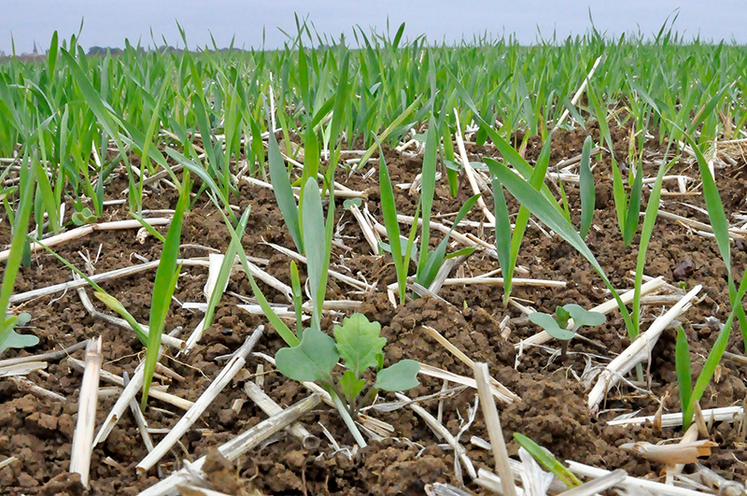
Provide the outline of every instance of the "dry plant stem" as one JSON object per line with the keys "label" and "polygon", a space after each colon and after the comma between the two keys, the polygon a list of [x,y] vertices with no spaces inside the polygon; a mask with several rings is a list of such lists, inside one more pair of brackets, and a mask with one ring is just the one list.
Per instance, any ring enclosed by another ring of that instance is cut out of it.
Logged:
{"label": "dry plant stem", "polygon": [[[292,292],[291,288],[273,276],[259,268],[247,259],[248,267],[253,277],[260,280],[281,293],[291,302],[293,301]],[[243,272],[243,265],[240,270]]]}
{"label": "dry plant stem", "polygon": [[[665,219],[681,223],[691,228],[709,233],[713,233],[713,228],[708,224],[675,214],[659,210],[657,216]],[[728,228],[730,239],[745,239],[745,235],[747,232],[743,229]]]}
{"label": "dry plant stem", "polygon": [[[576,92],[571,100],[572,105],[576,105],[580,99],[583,93],[588,85],[588,83],[593,76],[598,66],[604,58],[604,54],[603,56],[598,57],[588,74]],[[558,121],[553,128],[553,132],[560,127],[570,113],[569,109],[565,109]]]}
{"label": "dry plant stem", "polygon": [[627,476],[627,472],[622,469],[618,469],[607,474],[581,485],[557,495],[558,496],[591,496],[615,486],[619,484],[625,480]]}
{"label": "dry plant stem", "polygon": [[[718,422],[732,422],[739,419],[744,411],[742,407],[725,407],[719,408],[702,410],[703,417],[707,420],[712,420]],[[653,422],[655,416],[646,416],[626,419],[614,420],[610,420],[606,425],[641,425],[647,422]],[[661,423],[662,427],[674,427],[682,425],[682,413],[675,413],[665,414],[661,416]]]}
{"label": "dry plant stem", "polygon": [[[193,405],[193,402],[174,395],[152,386],[149,395],[164,402],[186,411]],[[107,371],[103,370],[101,372],[101,378],[107,382],[111,383],[124,388],[125,386],[122,378]],[[67,360],[69,366],[74,369],[83,370],[83,362],[72,357]]]}
{"label": "dry plant stem", "polygon": [[664,306],[676,304],[680,300],[682,296],[681,294],[673,294],[669,295],[653,295],[640,298],[640,302],[641,306]]}
{"label": "dry plant stem", "polygon": [[0,462],[0,469],[5,468],[5,467],[10,465],[15,462],[18,461],[18,457],[13,456],[1,461]]}
{"label": "dry plant stem", "polygon": [[462,265],[469,257],[466,255],[460,255],[459,257],[446,259],[443,263],[430,286],[427,289],[434,294],[438,294],[446,279],[453,269]]}
{"label": "dry plant stem", "polygon": [[[366,193],[352,190],[348,188],[340,188],[337,184],[334,193],[335,198],[343,198],[347,199],[352,198],[365,198],[367,197]],[[241,178],[250,184],[267,189],[272,189],[272,185],[264,181],[255,178],[244,176]],[[295,196],[298,197],[301,189],[298,187],[293,187],[292,189]]]}
{"label": "dry plant stem", "polygon": [[491,379],[487,363],[475,363],[473,367],[479,397],[492,448],[496,470],[502,481],[507,481],[504,485],[504,495],[509,496],[515,496],[516,492],[512,474],[508,459],[508,454],[506,448],[499,416],[494,399],[490,390],[489,380]]}
{"label": "dry plant stem", "polygon": [[[474,480],[477,484],[495,493],[504,494],[504,486],[501,478],[489,471],[481,467],[478,472],[478,478]],[[517,496],[524,496],[525,492],[520,488],[514,486]]]}
{"label": "dry plant stem", "polygon": [[[92,224],[73,229],[67,232],[47,238],[43,242],[45,246],[50,248],[64,243],[84,237],[96,231],[112,230],[135,229],[143,226],[136,220],[124,220],[111,222]],[[172,219],[162,218],[143,219],[151,226],[159,226],[169,224]],[[30,246],[31,252],[35,252],[44,249],[42,245],[36,243],[30,239]],[[0,251],[0,262],[4,262],[9,257],[9,250]]]}
{"label": "dry plant stem", "polygon": [[[27,301],[42,296],[79,288],[88,285],[87,281],[83,279],[80,279],[54,285],[14,295],[10,297],[10,303],[17,303]],[[114,270],[109,272],[99,274],[89,277],[93,282],[98,283],[137,274],[149,270],[157,268],[161,260],[154,261],[132,266]],[[188,266],[208,266],[207,260],[184,259],[178,259],[177,264]]]}
{"label": "dry plant stem", "polygon": [[[277,432],[289,426],[318,405],[321,400],[319,395],[313,394],[279,413],[261,422],[254,427],[240,434],[218,448],[219,452],[230,461],[235,460],[264,441]],[[160,496],[176,494],[176,486],[186,481],[189,473],[186,469],[181,469],[153,486],[141,492],[139,496]],[[204,465],[206,457],[203,456],[191,465],[192,470],[198,470]]]}
{"label": "dry plant stem", "polygon": [[[553,339],[546,331],[542,331],[514,345],[515,348],[520,349],[533,345],[541,345]],[[648,294],[662,287],[665,283],[662,277],[658,277],[641,285],[641,296]],[[611,299],[591,309],[591,311],[607,314],[618,308],[617,300]],[[620,297],[624,304],[628,304],[632,302],[635,294],[635,290],[630,290],[620,295]],[[569,327],[572,326],[572,322],[569,322]]]}
{"label": "dry plant stem", "polygon": [[71,449],[71,459],[69,472],[80,474],[81,482],[85,488],[88,488],[90,462],[93,446],[92,441],[95,427],[98,396],[99,377],[103,361],[101,337],[90,340],[86,349],[85,360],[85,369],[82,381],[78,406],[78,416]]}
{"label": "dry plant stem", "polygon": [[[148,452],[153,451],[154,445],[151,437],[148,432],[148,428],[146,420],[136,400],[134,398],[130,400],[129,407],[132,414],[136,422],[137,426]],[[129,376],[125,371],[123,375],[123,380],[125,387],[129,384]]]}
{"label": "dry plant stem", "polygon": [[[332,270],[328,270],[329,275],[340,281],[345,283],[361,291],[366,291],[370,289],[369,285],[356,279]],[[287,256],[305,264],[307,263],[306,257],[295,252],[294,251],[272,243],[264,243]]]}
{"label": "dry plant stem", "polygon": [[360,226],[366,240],[370,244],[373,255],[380,255],[378,241],[374,232],[371,226],[357,205],[352,205],[349,210]]}
{"label": "dry plant stem", "polygon": [[137,466],[138,472],[145,472],[155,465],[172,447],[197,420],[223,389],[244,366],[246,357],[259,340],[264,331],[264,326],[260,325],[246,340],[244,344],[240,347],[207,389],[172,429],[169,433]]}
{"label": "dry plant stem", "polygon": [[[444,380],[477,389],[477,384],[473,378],[459,375],[424,363],[420,363],[420,369],[419,374]],[[518,397],[513,393],[508,390],[508,394],[504,393],[505,387],[501,386],[500,389],[491,383],[491,390],[494,397],[499,400],[507,404],[513,403]]]}
{"label": "dry plant stem", "polygon": [[[686,465],[681,463],[672,466],[668,465],[665,467],[666,477],[666,484],[673,485],[675,476],[679,475]],[[698,437],[698,426],[693,423],[680,440],[680,444],[685,444],[697,441]]]}
{"label": "dry plant stem", "polygon": [[700,464],[697,464],[697,470],[695,473],[704,485],[717,489],[722,496],[744,496],[745,490],[745,486],[742,484],[735,481],[729,481],[725,479],[712,470]]}
{"label": "dry plant stem", "polygon": [[[251,400],[261,409],[270,416],[275,415],[282,412],[282,408],[276,403],[258,386],[252,382],[245,382],[244,387],[244,391]],[[308,431],[305,427],[298,423],[294,423],[286,429],[300,441],[305,449],[312,450],[319,446],[319,439]]]}
{"label": "dry plant stem", "polygon": [[[628,476],[616,485],[628,490],[629,494],[648,494],[666,496],[704,496],[703,492],[678,487],[643,479]],[[611,473],[606,470],[582,464],[568,459],[566,462],[570,471],[577,475],[595,478],[602,477]]]}
{"label": "dry plant stem", "polygon": [[[460,157],[467,177],[474,195],[481,194],[480,188],[478,187],[473,168],[472,168],[467,155],[461,132],[461,126],[457,110],[455,107],[454,113],[456,124],[455,136]],[[485,203],[485,202],[481,195],[477,202],[483,213],[490,223],[494,225],[495,223],[495,217]]]}
{"label": "dry plant stem", "polygon": [[38,398],[61,402],[65,403],[66,398],[63,396],[36,385],[31,381],[25,377],[13,376],[8,379],[16,386],[19,391],[31,393]]}
{"label": "dry plant stem", "polygon": [[[103,313],[96,310],[86,292],[85,288],[80,287],[76,290],[83,305],[93,318],[98,318],[111,324],[134,332],[133,328],[126,320]],[[184,349],[185,345],[184,341],[166,334],[162,334],[162,341],[163,344],[179,350]],[[139,324],[145,333],[149,333],[149,326],[145,324]],[[78,275],[74,274],[74,280],[80,279]]]}
{"label": "dry plant stem", "polygon": [[[463,363],[469,367],[474,369],[476,365],[475,362],[436,330],[428,326],[422,326],[422,328],[427,334],[433,338],[453,355]],[[504,396],[510,398],[509,403],[520,399],[518,396],[509,390],[498,381],[488,374],[491,387],[497,389]],[[477,385],[479,390],[479,382]]]}
{"label": "dry plant stem", "polygon": [[[563,169],[570,169],[571,166],[580,162],[584,154],[579,154],[567,159],[562,160],[552,167],[556,170]],[[559,176],[565,181],[579,183],[579,174],[548,172],[547,177],[555,179]],[[598,146],[591,149],[590,156],[595,156],[606,150],[602,147]]]}
{"label": "dry plant stem", "polygon": [[[429,427],[446,441],[452,448],[467,471],[470,478],[475,479],[477,476],[474,466],[469,458],[465,449],[462,445],[458,443],[456,439],[445,426],[423,408],[416,404],[412,403],[408,406],[424,420]],[[411,399],[400,393],[395,393],[397,398],[401,401],[408,401]]]}
{"label": "dry plant stem", "polygon": [[[203,291],[206,298],[206,308],[202,311],[206,311],[214,289],[225,255],[212,253],[209,256],[208,278],[205,284]],[[202,337],[206,321],[204,316],[190,335],[185,345],[184,354],[189,353],[192,349]],[[226,283],[226,288],[230,277],[230,272],[229,277]],[[225,291],[225,287],[222,289]]]}
{"label": "dry plant stem", "polygon": [[89,340],[85,340],[60,350],[37,355],[33,355],[8,359],[0,361],[0,368],[12,365],[15,365],[28,362],[41,361],[52,361],[59,360],[66,357],[73,352],[86,348]]}
{"label": "dry plant stem", "polygon": [[[325,310],[346,312],[347,311],[354,311],[358,310],[363,306],[363,302],[352,300],[325,300],[322,304],[322,309]],[[308,301],[302,305],[302,309],[307,312],[312,312],[312,305]]]}
{"label": "dry plant stem", "polygon": [[0,367],[0,377],[25,376],[34,371],[46,369],[47,365],[47,362],[35,361],[30,361],[2,367]]}
{"label": "dry plant stem", "polygon": [[[436,300],[449,305],[453,306],[452,304],[443,298],[422,285],[411,280],[415,278],[409,277],[406,285],[406,289],[416,294],[421,297],[425,297],[427,295]],[[387,287],[388,291],[395,295],[399,293],[398,283],[395,282]]]}
{"label": "dry plant stem", "polygon": [[[486,252],[492,257],[497,259],[497,254],[493,245],[477,238],[471,238],[454,230],[450,232],[450,237],[468,247],[474,247]],[[449,234],[451,227],[441,223],[431,220],[430,225],[431,229],[436,230],[444,234]],[[411,216],[397,214],[397,218],[398,222],[409,225],[412,225],[415,219]],[[383,234],[386,235],[386,228],[379,224],[374,227],[381,233],[383,227]],[[418,218],[418,225],[422,226],[423,220]]]}
{"label": "dry plant stem", "polygon": [[637,339],[622,353],[617,357],[599,374],[597,382],[589,395],[588,402],[589,409],[594,413],[598,410],[598,406],[611,387],[619,381],[622,376],[638,364],[647,360],[653,347],[666,327],[689,307],[691,302],[700,291],[703,286],[697,285],[666,313],[662,316],[656,319],[647,331],[639,335]]}
{"label": "dry plant stem", "polygon": [[469,492],[452,485],[443,483],[433,483],[425,486],[424,489],[426,496],[473,496],[473,494]]}
{"label": "dry plant stem", "polygon": [[[444,285],[504,285],[504,279],[495,277],[471,277],[469,278],[453,278],[445,279]],[[513,286],[532,286],[554,288],[565,288],[568,284],[564,281],[557,281],[537,279],[517,278],[513,278],[512,281]]]}
{"label": "dry plant stem", "polygon": [[701,437],[707,439],[710,437],[709,432],[699,401],[695,401],[693,404],[694,410],[694,417],[695,421],[694,424],[696,427],[698,432]]}
{"label": "dry plant stem", "polygon": [[[106,418],[93,442],[94,446],[106,440],[109,434],[118,421],[122,418],[124,411],[128,408],[129,404],[135,397],[137,393],[143,385],[144,377],[144,361],[136,369],[131,380],[124,389],[121,395]],[[124,380],[118,377],[122,382],[124,386]],[[71,364],[71,358],[67,361]]]}

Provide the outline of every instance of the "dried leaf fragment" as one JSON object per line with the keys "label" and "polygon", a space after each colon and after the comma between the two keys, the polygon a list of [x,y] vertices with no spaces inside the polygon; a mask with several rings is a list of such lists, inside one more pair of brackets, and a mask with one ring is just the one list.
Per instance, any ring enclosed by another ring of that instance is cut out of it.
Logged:
{"label": "dried leaf fragment", "polygon": [[717,443],[707,440],[701,440],[693,442],[668,445],[657,445],[646,442],[627,443],[620,446],[621,449],[634,453],[648,460],[668,465],[696,463],[699,456],[710,456],[712,447],[718,447]]}

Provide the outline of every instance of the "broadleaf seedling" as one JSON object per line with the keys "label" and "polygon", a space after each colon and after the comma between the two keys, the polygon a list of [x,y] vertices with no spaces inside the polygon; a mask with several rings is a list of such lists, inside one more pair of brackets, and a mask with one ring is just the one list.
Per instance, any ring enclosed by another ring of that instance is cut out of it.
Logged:
{"label": "broadleaf seedling", "polygon": [[[361,407],[373,400],[379,390],[390,391],[405,391],[418,385],[417,375],[419,371],[419,363],[414,360],[402,360],[388,367],[383,368],[383,349],[387,340],[380,336],[381,328],[379,322],[371,322],[363,315],[357,313],[344,319],[342,325],[334,326],[334,338],[315,328],[308,328],[303,331],[299,345],[279,350],[275,357],[277,369],[286,376],[294,380],[318,382],[330,392],[345,401],[348,412],[352,418],[356,417]],[[372,367],[375,371],[376,379],[365,396],[361,396],[366,384],[365,372]],[[333,369],[342,358],[346,371],[337,378],[333,375]]]}
{"label": "broadleaf seedling", "polygon": [[[575,304],[568,304],[556,307],[555,317],[549,314],[538,312],[533,313],[529,315],[529,320],[542,328],[551,336],[561,341],[561,361],[565,358],[569,341],[575,336],[578,329],[584,326],[597,326],[603,324],[606,320],[605,315],[599,312],[588,311],[579,305]],[[568,325],[572,318],[572,327],[568,331]]]}

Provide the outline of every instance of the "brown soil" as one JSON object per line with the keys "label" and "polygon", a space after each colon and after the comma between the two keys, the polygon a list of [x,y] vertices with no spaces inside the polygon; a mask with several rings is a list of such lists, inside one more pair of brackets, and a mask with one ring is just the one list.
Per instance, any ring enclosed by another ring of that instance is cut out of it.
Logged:
{"label": "brown soil", "polygon": [[[502,338],[497,325],[505,316],[520,317],[519,312],[502,307],[502,288],[485,286],[445,287],[440,294],[449,304],[425,297],[394,309],[385,296],[384,285],[396,281],[390,258],[372,256],[358,226],[338,202],[336,220],[344,215],[341,240],[351,251],[334,248],[332,263],[337,269],[378,283],[379,293],[360,296],[341,283],[331,281],[328,297],[363,299],[366,317],[379,321],[387,338],[386,361],[412,358],[470,377],[471,371],[422,332],[422,324],[437,329],[474,360],[488,362],[492,375],[522,399],[499,410],[510,453],[519,449],[511,436],[515,431],[531,437],[562,460],[569,459],[609,469],[623,468],[636,477],[662,469],[617,448],[625,442],[656,442],[681,435],[680,429],[655,430],[652,426],[610,427],[605,422],[619,414],[641,409],[641,414],[653,414],[666,394],[665,411],[680,411],[674,364],[675,330],[666,330],[653,352],[649,393],[633,393],[627,386],[611,392],[604,408],[612,411],[593,417],[586,407],[587,389],[578,381],[589,361],[604,365],[591,355],[616,356],[630,343],[618,312],[610,315],[606,324],[583,333],[606,347],[605,351],[578,339],[572,342],[566,361],[551,360],[547,349],[530,348],[517,358],[513,344],[539,331],[533,324],[512,323],[508,341]],[[334,411],[324,406],[306,417],[303,424],[323,440],[321,449],[307,451],[293,437],[282,437],[227,468],[216,460],[209,471],[221,490],[248,494],[253,488],[265,494],[422,494],[424,485],[435,481],[455,483],[453,456],[409,408],[375,415],[394,426],[394,435],[352,455],[334,451],[321,432],[321,422],[343,446],[355,443]],[[7,380],[0,381],[0,461],[15,455],[18,461],[0,469],[3,494],[85,494],[77,479],[67,473],[81,377],[62,360],[28,376],[36,384],[67,397],[64,403],[41,399],[17,389]],[[649,248],[646,275],[681,279],[687,288],[702,283],[706,297],[681,317],[690,342],[695,377],[717,335],[713,327],[694,327],[712,316],[724,323],[729,310],[726,273],[714,240],[696,234],[675,223],[659,219]],[[4,358],[51,351],[100,334],[104,341],[104,369],[115,374],[131,373],[142,358],[141,347],[134,334],[90,318],[73,290],[65,294],[35,299],[17,308],[33,315],[29,330],[42,340],[34,350],[9,351]],[[515,288],[514,295],[547,312],[572,301],[588,308],[609,298],[599,278],[582,257],[558,238],[549,239],[530,224],[519,261],[535,277],[569,282],[565,289]],[[235,308],[236,298],[227,295],[195,353],[165,362],[186,379],[170,383],[169,392],[195,401],[223,367],[214,358],[232,352],[264,319]],[[230,407],[236,399],[246,399],[241,387],[262,360],[250,355],[246,370],[217,398],[172,453],[162,459],[162,470],[168,474],[186,457],[193,460],[267,417],[248,400],[237,415]],[[120,420],[104,445],[93,450],[90,494],[134,495],[158,480],[154,469],[144,477],[136,477],[135,466],[147,454],[130,413]],[[605,156],[594,172],[597,182],[597,209],[587,242],[616,287],[631,287],[628,272],[635,268],[636,248],[623,246],[614,211],[609,158]],[[266,270],[288,284],[288,259],[261,243],[262,239],[293,248],[271,191],[241,184],[240,208],[252,207],[251,220],[243,241],[248,254],[269,259]],[[138,263],[133,254],[152,260],[159,258],[161,244],[151,237],[139,245],[133,231],[98,232],[60,248],[60,255],[82,268],[81,252],[93,258],[102,251],[94,267],[97,273]],[[714,426],[712,437],[720,446],[702,462],[728,479],[744,480],[747,472],[738,423],[721,423]],[[225,251],[229,238],[215,207],[200,200],[185,219],[182,241]],[[716,380],[703,395],[702,408],[742,404],[747,392],[743,366],[724,359]],[[102,284],[140,321],[146,323],[155,271]],[[70,280],[70,272],[49,255],[38,253],[18,277],[16,293]],[[717,170],[717,179],[728,215],[744,210],[747,190],[742,159],[739,166]],[[273,370],[265,376],[265,390],[281,405],[290,405],[309,393]],[[475,392],[468,390],[444,402],[443,423],[456,435],[474,403]],[[201,302],[207,271],[203,267],[184,268],[175,296],[180,302]],[[410,182],[421,168],[421,159],[386,152],[393,183]],[[584,132],[560,132],[554,137],[551,163],[580,154]],[[461,439],[475,464],[491,468],[492,455],[467,443],[471,435],[488,439],[481,413]],[[173,427],[182,413],[152,398],[146,416],[151,428]],[[664,197],[665,210],[707,222],[706,216],[682,203],[704,207],[701,195]],[[380,219],[377,175],[367,179],[356,173],[346,181],[349,187],[369,192],[368,209]],[[183,328],[182,338],[195,327],[203,315],[173,307],[166,329]],[[437,189],[434,213],[456,212],[468,194],[465,181],[459,199],[450,198],[444,182]],[[460,270],[477,275],[497,268],[497,262],[477,251]],[[168,188],[149,192],[147,208],[174,208],[177,194]],[[255,350],[272,354],[284,345],[275,332],[267,332]],[[442,382],[424,376],[419,387],[407,393],[412,397],[436,393]],[[412,215],[417,198],[398,190],[398,211]],[[627,129],[617,129],[615,153],[624,163],[627,151]],[[472,160],[498,155],[490,144],[468,147]],[[244,277],[233,277],[228,290],[252,297],[251,288]],[[97,421],[102,422],[116,400],[116,396],[100,399]],[[744,353],[740,331],[734,328],[727,351]],[[735,248],[732,261],[737,274],[743,274],[747,255]],[[673,170],[697,179],[697,168],[684,160]],[[663,309],[647,306],[642,318],[644,330]],[[122,175],[107,187],[113,200],[125,187]],[[537,157],[541,143],[533,137],[525,153],[530,162]],[[565,185],[578,223],[577,189],[572,185]],[[183,248],[183,258],[207,256],[205,249]],[[104,220],[126,218],[124,211],[108,207]],[[660,158],[654,157],[645,168],[646,177],[655,176]],[[261,285],[269,300],[284,301],[271,288]],[[672,272],[687,260],[693,265],[686,271]],[[480,211],[474,208],[468,219],[481,221]],[[435,414],[437,401],[422,404]],[[0,244],[8,242],[8,232],[0,233]],[[472,232],[491,240],[488,233]],[[468,490],[482,492],[472,483]]]}

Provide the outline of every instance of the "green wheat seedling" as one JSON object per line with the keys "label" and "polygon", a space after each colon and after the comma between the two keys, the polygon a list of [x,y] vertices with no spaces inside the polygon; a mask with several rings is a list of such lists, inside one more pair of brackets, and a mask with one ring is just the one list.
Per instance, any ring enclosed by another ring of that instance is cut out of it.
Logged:
{"label": "green wheat seedling", "polygon": [[[603,324],[606,320],[605,315],[599,312],[588,311],[579,305],[575,304],[568,304],[556,307],[555,317],[549,314],[539,312],[535,312],[529,315],[529,320],[544,329],[551,336],[561,341],[562,344],[560,357],[562,361],[565,358],[569,342],[576,334],[579,328],[585,326],[598,326]],[[570,331],[568,328],[571,318],[573,321]]]}
{"label": "green wheat seedling", "polygon": [[710,221],[719,250],[727,271],[731,310],[729,315],[710,351],[702,370],[696,382],[695,387],[691,389],[690,354],[686,335],[682,328],[678,328],[676,347],[676,370],[678,379],[683,418],[683,426],[686,430],[692,422],[695,403],[699,402],[713,376],[727,346],[734,317],[738,318],[745,344],[747,344],[747,322],[742,301],[747,291],[747,277],[743,277],[739,287],[736,286],[731,265],[730,240],[726,216],[714,178],[709,169],[708,164],[699,146],[688,133],[682,132],[685,138],[695,152],[701,177],[704,197]]}
{"label": "green wheat seedling", "polygon": [[[431,117],[426,137],[426,142],[421,179],[421,195],[415,211],[414,219],[407,239],[401,238],[393,188],[382,148],[379,154],[379,179],[381,194],[381,206],[383,219],[389,241],[389,250],[394,262],[398,285],[400,304],[404,304],[406,297],[406,288],[410,259],[417,259],[415,281],[426,287],[432,283],[447,256],[446,252],[451,232],[467,214],[481,196],[475,195],[467,200],[462,206],[455,217],[451,228],[435,250],[430,250],[429,246],[431,213],[435,188],[436,166],[436,154],[439,137],[435,120]],[[415,242],[418,224],[422,213],[422,228],[419,250]],[[470,254],[474,249],[467,249],[451,255]]]}
{"label": "green wheat seedling", "polygon": [[[61,228],[59,209],[69,196],[75,202],[91,201],[87,206],[98,218],[102,213],[105,184],[123,164],[127,170],[130,207],[138,213],[147,178],[164,171],[179,189],[172,161],[186,160],[197,165],[218,188],[225,207],[236,190],[235,178],[245,159],[250,176],[267,174],[263,137],[269,132],[264,106],[271,87],[283,136],[298,135],[312,148],[311,134],[316,134],[319,151],[335,166],[340,143],[360,143],[367,154],[357,165],[364,166],[377,146],[375,139],[392,141],[427,118],[432,109],[452,109],[475,102],[459,116],[464,123],[479,117],[494,127],[500,120],[500,135],[508,141],[515,130],[547,140],[550,126],[566,108],[580,126],[587,113],[605,128],[605,120],[622,124],[634,120],[640,154],[648,129],[662,141],[682,139],[681,128],[697,129],[701,140],[711,140],[723,129],[724,136],[739,132],[747,121],[747,111],[739,102],[745,91],[743,55],[737,46],[695,43],[672,49],[671,43],[682,44],[682,38],[662,36],[655,44],[633,36],[612,40],[593,32],[583,37],[524,48],[509,40],[474,39],[474,45],[430,46],[422,36],[405,43],[401,28],[393,38],[353,31],[361,50],[348,50],[344,40],[315,39],[308,26],[300,22],[297,35],[283,49],[271,52],[242,50],[159,52],[126,42],[123,50],[86,55],[75,36],[63,41],[53,34],[46,61],[27,63],[9,56],[0,67],[0,157],[15,157],[19,145],[37,153],[43,163],[48,181],[40,178],[32,219],[45,217],[50,232]],[[616,207],[626,243],[634,233],[639,155],[628,178],[620,165],[615,176]],[[567,97],[583,82],[599,53],[606,54],[595,74],[588,108],[571,104]],[[612,102],[624,102],[632,115],[608,112]],[[446,169],[452,195],[457,188],[456,170]],[[490,135],[482,124],[474,139],[483,145]],[[438,129],[444,137],[450,132],[445,124]],[[446,139],[443,154],[449,160]],[[4,179],[8,169],[0,171],[0,180]]]}
{"label": "green wheat seedling", "polygon": [[[743,274],[739,288],[737,288],[731,262],[731,250],[729,232],[729,225],[714,177],[703,154],[698,145],[692,138],[689,133],[683,132],[684,136],[696,155],[703,188],[703,194],[711,225],[718,248],[726,269],[730,300],[732,309],[731,314],[737,316],[745,345],[747,347],[747,318],[741,301],[744,294],[743,288],[747,288],[747,274]],[[723,331],[729,332],[730,326],[725,326]]]}
{"label": "green wheat seedling", "polygon": [[[486,157],[485,162],[493,176],[492,187],[494,195],[496,250],[504,281],[504,305],[507,305],[512,289],[512,279],[524,235],[531,211],[522,202],[513,230],[511,224],[505,199],[502,189],[502,181],[497,172],[500,166],[505,167],[496,160]],[[464,88],[455,82],[463,101],[472,112],[480,124],[480,128],[495,145],[505,160],[511,163],[532,188],[541,192],[542,197],[557,210],[559,215],[569,222],[569,216],[555,200],[545,182],[550,157],[551,135],[546,138],[535,168],[531,166],[490,124],[481,117],[474,102]],[[589,198],[584,201],[589,209]],[[589,191],[585,186],[584,191]]]}
{"label": "green wheat seedling", "polygon": [[547,469],[561,481],[570,489],[581,485],[582,483],[572,472],[558,461],[552,453],[539,445],[530,438],[519,433],[514,433],[514,438],[518,444],[526,450],[536,461]]}
{"label": "green wheat seedling", "polygon": [[629,245],[632,241],[638,226],[643,182],[642,161],[638,161],[634,176],[632,167],[628,181],[630,185],[630,196],[626,196],[624,181],[620,167],[615,157],[612,138],[607,119],[606,111],[599,102],[593,87],[590,84],[587,90],[590,104],[599,124],[601,138],[607,145],[610,154],[611,166],[613,178],[613,195],[618,222],[625,246]]}
{"label": "green wheat seedling", "polygon": [[14,315],[8,315],[10,298],[12,294],[26,243],[27,243],[26,232],[33,204],[37,166],[38,161],[34,158],[34,164],[30,164],[30,160],[27,155],[23,161],[20,176],[20,201],[16,211],[9,256],[5,264],[0,293],[0,356],[9,348],[21,348],[35,346],[40,340],[34,335],[22,335],[15,332],[16,326],[25,324],[28,320],[28,314]]}
{"label": "green wheat seedling", "polygon": [[[190,185],[189,174],[185,173],[183,180],[184,187],[180,196],[170,225],[165,240],[156,275],[151,301],[148,333],[116,298],[106,292],[70,264],[55,254],[65,264],[87,280],[95,289],[94,295],[108,307],[124,318],[133,329],[139,339],[146,347],[143,389],[141,404],[143,410],[147,404],[148,394],[160,352],[161,341],[166,319],[181,268],[178,264],[179,249],[183,217],[189,201]],[[215,303],[211,301],[208,308],[214,308]]]}

